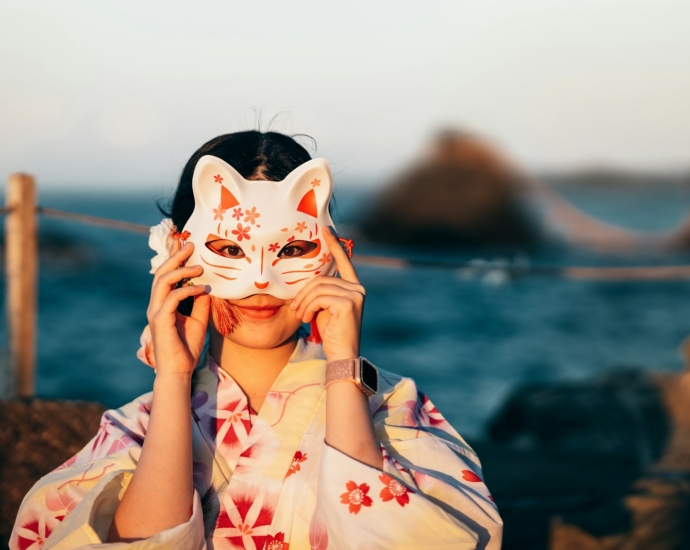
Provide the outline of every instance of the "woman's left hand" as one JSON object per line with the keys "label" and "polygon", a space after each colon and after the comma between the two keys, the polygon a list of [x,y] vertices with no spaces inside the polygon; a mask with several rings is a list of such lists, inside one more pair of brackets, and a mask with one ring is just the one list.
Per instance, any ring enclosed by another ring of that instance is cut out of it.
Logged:
{"label": "woman's left hand", "polygon": [[335,260],[340,278],[328,276],[317,276],[298,292],[290,307],[303,322],[308,323],[316,316],[316,323],[323,342],[323,348],[328,362],[359,357],[361,327],[365,295],[365,291],[347,254],[336,237],[328,227],[322,227],[322,234]]}

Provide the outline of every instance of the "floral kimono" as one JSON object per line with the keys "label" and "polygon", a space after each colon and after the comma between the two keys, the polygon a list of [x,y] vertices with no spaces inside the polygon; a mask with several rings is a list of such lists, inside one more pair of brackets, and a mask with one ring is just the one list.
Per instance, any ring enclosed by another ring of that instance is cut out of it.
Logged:
{"label": "floral kimono", "polygon": [[478,457],[424,395],[418,392],[413,380],[380,370],[380,392],[369,399],[376,435],[381,445],[382,469],[373,468],[352,458],[325,443],[325,360],[320,346],[301,338],[291,359],[275,381],[258,414],[250,408],[240,386],[211,359],[194,373],[192,403],[194,500],[192,514],[188,522],[132,543],[105,543],[112,518],[138,463],[149,420],[153,393],[147,393],[126,406],[104,413],[98,434],[82,451],[36,483],[23,501],[10,539],[10,550],[112,548],[197,550],[208,549],[295,550],[306,549],[395,548],[500,549],[503,524],[483,479]]}

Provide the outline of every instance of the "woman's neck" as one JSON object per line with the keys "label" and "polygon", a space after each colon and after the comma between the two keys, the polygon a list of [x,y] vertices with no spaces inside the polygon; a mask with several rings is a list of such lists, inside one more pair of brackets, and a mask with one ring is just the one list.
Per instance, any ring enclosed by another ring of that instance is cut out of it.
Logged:
{"label": "woman's neck", "polygon": [[297,342],[296,334],[278,346],[270,349],[259,349],[244,347],[224,337],[211,327],[210,331],[209,352],[211,356],[218,365],[233,378],[247,397],[249,405],[254,411],[259,412],[267,394],[276,379],[289,360],[295,349]]}

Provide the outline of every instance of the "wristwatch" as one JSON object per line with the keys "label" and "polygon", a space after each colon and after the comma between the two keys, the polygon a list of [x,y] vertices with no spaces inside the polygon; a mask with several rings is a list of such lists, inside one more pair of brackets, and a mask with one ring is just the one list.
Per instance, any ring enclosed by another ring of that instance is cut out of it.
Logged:
{"label": "wristwatch", "polygon": [[365,358],[360,356],[356,358],[340,360],[331,362],[326,365],[326,387],[333,383],[340,381],[347,380],[353,381],[362,392],[369,396],[375,395],[379,389],[379,376],[377,368],[369,361]]}

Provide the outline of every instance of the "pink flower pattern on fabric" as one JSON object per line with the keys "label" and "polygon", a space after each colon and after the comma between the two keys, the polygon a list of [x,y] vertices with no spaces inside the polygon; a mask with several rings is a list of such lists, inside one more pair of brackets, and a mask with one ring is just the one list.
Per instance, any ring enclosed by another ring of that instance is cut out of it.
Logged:
{"label": "pink flower pattern on fabric", "polygon": [[[382,393],[370,401],[374,424],[391,437],[381,441],[382,471],[370,468],[328,446],[324,441],[323,360],[319,347],[301,338],[296,353],[274,384],[257,415],[239,385],[211,359],[195,373],[191,399],[194,439],[193,486],[204,507],[216,488],[218,514],[205,542],[210,549],[287,550],[294,548],[325,550],[344,541],[363,543],[372,529],[382,530],[393,548],[413,541],[417,548],[444,538],[445,547],[472,548],[477,538],[466,525],[455,526],[437,500],[480,525],[491,537],[485,550],[497,550],[500,546],[500,518],[482,478],[480,465],[470,449],[410,380],[381,371]],[[10,542],[10,550],[39,550],[50,536],[64,546],[64,535],[76,535],[95,544],[92,509],[85,502],[99,502],[86,498],[106,476],[116,480],[137,466],[150,417],[152,397],[150,393],[119,409],[106,412],[97,435],[83,450],[41,480],[20,508]],[[440,459],[419,471],[401,449],[427,444]],[[164,546],[187,547],[193,542],[165,532],[159,534]],[[182,536],[204,536],[203,520],[199,514],[197,523]],[[433,476],[436,470],[449,474],[441,480]],[[420,527],[432,523],[437,526],[432,533]],[[194,539],[193,545],[200,548],[205,541]],[[446,432],[442,439],[433,435],[440,430]],[[399,441],[410,447],[396,447]]]}
{"label": "pink flower pattern on fabric", "polygon": [[295,454],[288,470],[286,477],[292,475],[301,470],[300,463],[307,461],[307,454],[302,452],[298,450]]}

